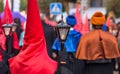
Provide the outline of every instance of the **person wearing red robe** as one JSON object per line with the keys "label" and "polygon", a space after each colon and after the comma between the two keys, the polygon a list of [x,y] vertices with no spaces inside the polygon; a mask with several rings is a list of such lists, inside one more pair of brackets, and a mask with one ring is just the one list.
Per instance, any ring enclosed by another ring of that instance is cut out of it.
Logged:
{"label": "person wearing red robe", "polygon": [[[8,56],[8,58],[15,56],[13,55],[15,54],[11,52],[13,51],[14,52],[21,49],[19,47],[18,38],[16,32],[15,32],[13,33],[12,33],[8,36],[6,36],[6,50],[7,48],[6,53]],[[1,19],[1,25],[7,24],[12,25],[14,21],[13,22],[13,17],[11,11],[9,7],[8,0],[6,0],[6,4],[4,10],[4,14],[2,18]]]}
{"label": "person wearing red robe", "polygon": [[9,74],[9,69],[7,61],[6,50],[6,39],[4,33],[2,29],[1,18],[0,19],[0,74]]}
{"label": "person wearing red robe", "polygon": [[37,1],[35,0],[27,0],[28,2],[27,16],[27,20],[25,34],[24,39],[23,46],[21,50],[18,55],[10,59],[9,60],[10,70],[11,74],[54,74],[56,70],[57,66],[57,62],[56,62],[49,58],[48,53],[47,55],[47,50],[46,46],[45,39],[44,35],[41,21],[38,8],[37,3]]}

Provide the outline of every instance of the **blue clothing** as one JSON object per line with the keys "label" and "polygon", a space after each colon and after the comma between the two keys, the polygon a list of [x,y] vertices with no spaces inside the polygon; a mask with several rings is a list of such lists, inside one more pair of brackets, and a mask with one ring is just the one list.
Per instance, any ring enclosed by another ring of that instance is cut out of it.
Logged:
{"label": "blue clothing", "polygon": [[107,27],[106,24],[104,24],[102,29],[105,31],[107,31]]}
{"label": "blue clothing", "polygon": [[[79,39],[80,41],[81,34],[78,32],[74,30],[70,30],[66,40],[64,44],[65,47],[67,52],[76,52],[76,50],[78,45]],[[54,43],[52,47],[53,50],[59,50],[60,52],[60,47],[61,49],[60,44],[60,43],[58,39],[58,37],[54,42]]]}
{"label": "blue clothing", "polygon": [[24,31],[23,31],[20,36],[19,45],[19,46],[23,46],[23,41],[24,35]]}

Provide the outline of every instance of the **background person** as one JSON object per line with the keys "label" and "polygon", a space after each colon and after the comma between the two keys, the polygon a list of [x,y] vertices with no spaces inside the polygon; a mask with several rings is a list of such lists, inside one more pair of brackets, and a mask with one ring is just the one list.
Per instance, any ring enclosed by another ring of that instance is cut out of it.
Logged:
{"label": "background person", "polygon": [[103,25],[105,22],[105,17],[101,12],[97,12],[92,16],[91,21],[91,22],[93,29],[92,31],[82,36],[79,44],[77,50],[76,54],[76,58],[87,61],[85,63],[85,74],[113,74],[113,64],[112,59],[114,59],[120,57],[120,53],[119,53],[117,41],[115,37],[116,36],[114,36],[110,33],[106,31],[103,31],[102,29]]}

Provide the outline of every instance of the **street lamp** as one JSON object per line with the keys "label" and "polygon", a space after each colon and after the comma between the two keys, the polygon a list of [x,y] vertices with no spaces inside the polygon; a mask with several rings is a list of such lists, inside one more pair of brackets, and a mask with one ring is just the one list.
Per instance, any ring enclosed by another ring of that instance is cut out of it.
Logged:
{"label": "street lamp", "polygon": [[59,53],[59,61],[61,64],[65,64],[66,63],[67,55],[66,50],[64,46],[64,42],[65,42],[70,29],[70,26],[66,24],[62,21],[62,22],[58,24],[55,28],[55,32],[56,32],[59,40],[61,44],[61,49]]}
{"label": "street lamp", "polygon": [[9,36],[12,28],[12,25],[8,24],[5,24],[2,26],[5,36]]}
{"label": "street lamp", "polygon": [[7,59],[11,57],[10,56],[12,49],[11,51],[12,46],[10,34],[12,29],[12,25],[10,24],[4,24],[2,27],[5,35],[6,37],[6,44],[7,52],[6,50],[7,54],[6,52],[7,58]]}
{"label": "street lamp", "polygon": [[70,26],[66,24],[63,22],[59,23],[55,28],[56,33],[57,33],[59,40],[61,43],[64,43],[67,37],[70,27]]}

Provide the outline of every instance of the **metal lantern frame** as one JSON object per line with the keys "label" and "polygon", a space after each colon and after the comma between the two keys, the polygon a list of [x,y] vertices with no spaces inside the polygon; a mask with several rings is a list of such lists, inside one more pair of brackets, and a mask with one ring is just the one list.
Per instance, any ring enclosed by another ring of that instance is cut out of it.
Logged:
{"label": "metal lantern frame", "polygon": [[[55,27],[55,31],[56,31],[57,35],[58,36],[60,42],[65,42],[67,38],[70,29],[70,26],[66,24],[64,22],[62,22]],[[62,34],[60,34],[65,31],[65,33]],[[62,31],[62,32],[61,32]],[[64,34],[64,35],[63,35]]]}
{"label": "metal lantern frame", "polygon": [[58,24],[55,28],[55,32],[56,32],[60,42],[61,46],[61,48],[58,55],[59,57],[59,61],[58,59],[59,63],[60,64],[66,64],[67,55],[66,50],[66,48],[64,46],[64,42],[66,41],[70,28],[70,26],[66,24],[62,21],[62,22]]}
{"label": "metal lantern frame", "polygon": [[[4,25],[2,25],[2,26],[5,36],[9,36],[12,29],[12,25],[11,24],[4,24]],[[9,29],[9,31],[6,30],[6,29]],[[5,29],[5,28],[7,28]],[[8,33],[7,33],[8,32]]]}

